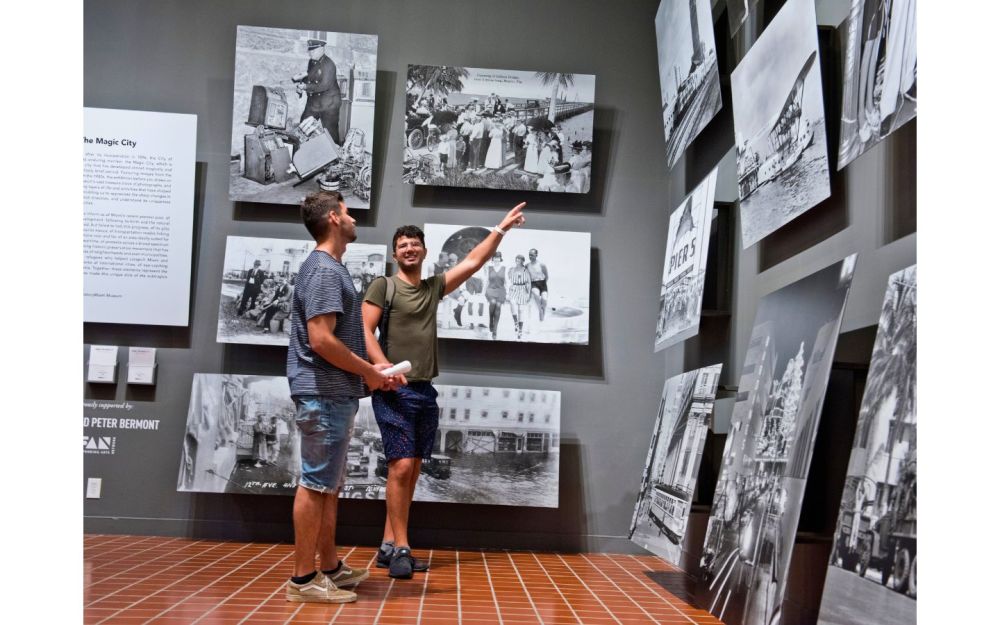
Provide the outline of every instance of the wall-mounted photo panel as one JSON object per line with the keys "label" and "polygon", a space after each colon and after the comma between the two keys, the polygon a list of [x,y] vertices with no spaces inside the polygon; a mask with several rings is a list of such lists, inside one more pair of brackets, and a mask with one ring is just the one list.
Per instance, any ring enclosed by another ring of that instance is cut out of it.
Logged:
{"label": "wall-mounted photo panel", "polygon": [[854,255],[767,295],[760,299],[743,368],[707,527],[698,583],[699,604],[729,625],[770,625],[779,619],[813,446],[856,259]]}
{"label": "wall-mounted photo panel", "polygon": [[661,0],[655,19],[662,112],[668,169],[673,166],[698,134],[721,109],[722,103],[710,0]]}
{"label": "wall-mounted photo panel", "polygon": [[349,208],[368,209],[370,205],[374,135],[376,66],[378,39],[376,35],[271,28],[252,26],[237,26],[236,41],[229,194],[232,201],[298,205],[306,195],[321,190],[341,191]]}
{"label": "wall-mounted photo panel", "polygon": [[916,116],[916,70],[917,58],[916,35],[916,0],[897,0],[890,2],[871,0],[852,0],[848,20],[845,46],[843,103],[842,110],[838,170],[843,168],[861,154]]}
{"label": "wall-mounted photo panel", "polygon": [[713,170],[670,215],[664,264],[660,287],[659,311],[654,349],[657,351],[696,335],[699,329],[707,259],[717,175],[717,168]]}
{"label": "wall-mounted photo panel", "polygon": [[[423,461],[423,475],[417,485],[415,500],[423,501],[545,507],[558,507],[560,396],[558,391],[437,385],[440,420],[432,457]],[[210,374],[195,374],[177,485],[177,491],[256,494],[293,494],[301,472],[299,452],[300,434],[294,420],[295,412],[286,377]],[[387,470],[380,434],[369,398],[361,399],[348,447],[345,484],[340,497],[349,498],[384,499]]]}
{"label": "wall-mounted photo panel", "polygon": [[917,299],[916,265],[891,275],[884,300],[848,468],[819,615],[819,623],[834,625],[861,624],[916,624],[917,560],[917,419],[916,415]]}
{"label": "wall-mounted photo panel", "polygon": [[749,247],[830,195],[829,172],[814,0],[788,0],[731,74],[737,157],[737,177],[743,248]]}
{"label": "wall-mounted photo panel", "polygon": [[706,436],[709,429],[722,365],[718,364],[674,376],[665,382],[629,535],[632,541],[675,565],[679,565],[689,515]]}
{"label": "wall-mounted photo panel", "polygon": [[590,190],[594,107],[595,75],[583,74],[474,68],[454,66],[409,65],[407,70],[403,182],[422,185],[577,193],[586,193]]}
{"label": "wall-mounted photo panel", "polygon": [[[498,249],[498,254],[462,286],[439,302],[437,319],[438,336],[444,338],[542,343],[588,344],[589,337],[590,293],[590,233],[584,233],[514,228],[505,235]],[[424,229],[427,254],[423,269],[424,277],[445,272],[458,263],[490,233],[489,229],[479,226],[427,224]]]}
{"label": "wall-mounted photo panel", "polygon": [[[291,300],[300,266],[316,244],[310,240],[278,239],[228,236],[222,277],[217,336],[217,342],[287,346],[290,321]],[[385,274],[387,245],[350,243],[341,260],[351,274],[356,289],[361,294],[376,277]]]}

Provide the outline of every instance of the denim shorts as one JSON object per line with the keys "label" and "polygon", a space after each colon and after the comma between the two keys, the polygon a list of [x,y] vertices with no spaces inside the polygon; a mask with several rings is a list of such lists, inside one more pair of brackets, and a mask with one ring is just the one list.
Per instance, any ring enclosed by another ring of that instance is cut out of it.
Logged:
{"label": "denim shorts", "polygon": [[344,480],[348,446],[353,433],[354,422],[360,401],[356,398],[344,398],[325,396],[303,396],[292,397],[296,407],[296,422],[301,434],[300,448],[301,468],[300,486],[325,493],[335,493],[342,487]]}
{"label": "denim shorts", "polygon": [[439,410],[436,400],[438,393],[430,382],[412,382],[396,391],[377,391],[373,393],[372,402],[374,415],[381,432],[384,452],[387,461],[402,458],[430,458],[433,451],[434,441],[439,419]]}

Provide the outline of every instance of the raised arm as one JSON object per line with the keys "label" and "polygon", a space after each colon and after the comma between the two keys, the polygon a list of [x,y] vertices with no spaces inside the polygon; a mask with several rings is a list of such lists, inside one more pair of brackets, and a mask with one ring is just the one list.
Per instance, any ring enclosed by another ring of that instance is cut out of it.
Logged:
{"label": "raised arm", "polygon": [[[470,251],[464,259],[444,274],[445,283],[444,294],[447,295],[455,290],[470,277],[478,271],[495,253],[501,241],[503,235],[494,228],[486,238]],[[511,228],[521,226],[526,221],[521,211],[527,202],[522,202],[509,211],[497,228],[505,233]]]}

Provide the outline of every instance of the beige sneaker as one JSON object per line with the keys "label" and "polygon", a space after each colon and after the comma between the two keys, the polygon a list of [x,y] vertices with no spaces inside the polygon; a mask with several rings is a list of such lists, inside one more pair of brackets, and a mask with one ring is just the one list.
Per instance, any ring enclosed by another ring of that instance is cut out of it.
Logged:
{"label": "beige sneaker", "polygon": [[321,572],[317,572],[316,576],[310,581],[303,584],[297,584],[289,579],[286,584],[286,600],[292,602],[347,603],[357,601],[357,594],[348,590],[340,589]]}
{"label": "beige sneaker", "polygon": [[355,585],[368,578],[369,574],[368,569],[353,569],[347,566],[345,562],[341,561],[341,567],[335,574],[327,575],[327,578],[332,581],[335,586],[340,587]]}

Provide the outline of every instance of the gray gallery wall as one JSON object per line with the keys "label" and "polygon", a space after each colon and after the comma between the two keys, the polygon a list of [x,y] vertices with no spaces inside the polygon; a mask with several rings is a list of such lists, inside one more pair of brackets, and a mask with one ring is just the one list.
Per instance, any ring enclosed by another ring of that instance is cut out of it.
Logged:
{"label": "gray gallery wall", "polygon": [[[562,391],[561,506],[555,510],[417,503],[412,518],[416,544],[628,550],[627,531],[664,378],[723,356],[723,385],[736,385],[758,298],[854,252],[861,254],[845,320],[845,331],[875,324],[888,275],[915,262],[915,233],[896,239],[898,215],[912,210],[914,180],[905,178],[915,145],[915,123],[835,176],[836,196],[746,252],[735,241],[731,313],[708,324],[710,335],[655,355],[652,346],[669,210],[720,160],[719,201],[732,201],[735,194],[731,110],[728,104],[670,174],[665,167],[653,22],[658,0],[504,0],[188,1],[87,0],[84,4],[84,106],[189,113],[198,115],[196,212],[191,327],[175,328],[86,324],[85,342],[158,347],[159,376],[156,388],[85,385],[85,398],[102,402],[84,415],[159,419],[158,430],[85,429],[85,434],[116,436],[115,455],[84,455],[84,476],[103,478],[102,498],[85,500],[85,528],[89,531],[289,540],[291,499],[280,497],[176,493],[175,486],[192,376],[195,371],[284,375],[284,349],[215,343],[220,278],[226,235],[306,238],[294,208],[232,203],[227,197],[235,31],[238,24],[379,34],[373,210],[359,217],[359,241],[387,242],[397,224],[427,222],[492,225],[516,202],[526,198],[530,228],[592,232],[591,345],[584,347],[442,341],[441,383],[550,389]],[[407,62],[597,74],[593,191],[585,198],[456,189],[417,188],[400,183],[404,80]],[[380,536],[382,503],[350,500],[341,506],[341,539],[374,543]],[[832,25],[846,16],[847,0],[819,3],[821,23]],[[719,1],[714,16],[725,21]]]}

